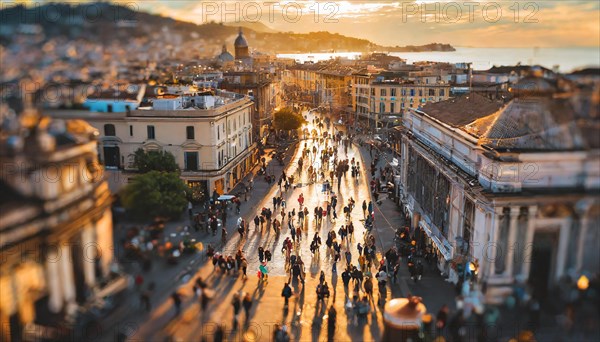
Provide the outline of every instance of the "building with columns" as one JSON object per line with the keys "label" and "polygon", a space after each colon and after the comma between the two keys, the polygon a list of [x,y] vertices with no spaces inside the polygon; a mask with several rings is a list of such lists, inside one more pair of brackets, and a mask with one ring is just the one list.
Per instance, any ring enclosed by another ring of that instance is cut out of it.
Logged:
{"label": "building with columns", "polygon": [[56,120],[41,116],[35,110],[27,110],[17,118],[14,114],[3,113],[0,135],[0,166],[3,170],[0,182],[0,303],[1,341],[21,341],[25,334],[54,334],[57,323],[61,322],[79,306],[105,293],[105,289],[121,279],[113,277],[113,233],[111,210],[112,196],[97,164],[97,130],[80,120]]}
{"label": "building with columns", "polygon": [[562,78],[548,79],[539,74],[533,73],[511,87],[512,99],[501,102],[473,93],[408,111],[400,131],[400,155],[399,200],[405,212],[411,218],[411,226],[420,246],[431,246],[438,256],[438,266],[455,283],[472,276],[486,289],[487,302],[498,302],[511,292],[515,283],[525,286],[542,299],[557,282],[567,276],[574,278],[584,274],[589,277],[600,272],[600,233],[600,145],[597,138],[600,134],[600,100],[597,89],[580,89]]}

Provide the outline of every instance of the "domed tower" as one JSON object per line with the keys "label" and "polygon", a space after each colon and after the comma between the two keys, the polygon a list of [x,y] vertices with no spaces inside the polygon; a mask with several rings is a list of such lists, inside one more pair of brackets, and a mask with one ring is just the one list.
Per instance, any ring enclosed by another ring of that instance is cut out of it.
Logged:
{"label": "domed tower", "polygon": [[221,62],[229,62],[234,60],[234,58],[227,50],[227,48],[225,44],[224,44],[222,48],[222,53],[216,57]]}
{"label": "domed tower", "polygon": [[239,34],[234,43],[235,51],[235,58],[236,60],[245,59],[250,57],[247,42],[243,34],[241,26],[239,29]]}

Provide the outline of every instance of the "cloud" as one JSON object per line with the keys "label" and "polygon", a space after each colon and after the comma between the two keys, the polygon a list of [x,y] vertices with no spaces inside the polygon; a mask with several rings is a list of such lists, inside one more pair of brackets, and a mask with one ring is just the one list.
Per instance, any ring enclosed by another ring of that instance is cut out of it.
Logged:
{"label": "cloud", "polygon": [[[266,5],[270,1],[175,1],[160,0],[139,3],[140,9],[196,23],[211,21],[242,21],[256,18],[257,10],[261,14],[260,21],[278,30],[303,33],[324,30],[371,40],[382,45],[424,44],[434,41],[451,43],[457,45],[485,46],[598,46],[600,41],[599,1],[570,1],[566,2],[548,1],[526,2],[502,1],[495,2],[481,1],[424,0],[408,1],[315,1],[297,0],[273,1],[276,6]],[[500,9],[495,8],[500,3]]]}

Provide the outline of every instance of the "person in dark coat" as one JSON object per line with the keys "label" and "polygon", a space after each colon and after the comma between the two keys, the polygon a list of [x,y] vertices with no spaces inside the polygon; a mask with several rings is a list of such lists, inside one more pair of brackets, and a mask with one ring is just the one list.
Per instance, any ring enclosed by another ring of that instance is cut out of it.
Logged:
{"label": "person in dark coat", "polygon": [[216,342],[223,342],[225,334],[224,329],[222,326],[223,325],[218,325],[216,330],[215,333],[213,341]]}
{"label": "person in dark coat", "polygon": [[175,315],[177,316],[180,314],[181,310],[182,299],[180,294],[176,292],[171,293],[171,297],[173,301],[175,309]]}
{"label": "person in dark coat", "polygon": [[336,324],[337,314],[336,310],[333,305],[331,305],[328,311],[328,316],[327,320],[328,328],[328,335],[327,333],[328,342],[333,342],[336,328]]}
{"label": "person in dark coat", "polygon": [[243,299],[242,303],[245,313],[245,317],[247,323],[248,321],[250,316],[249,315],[251,308],[253,304],[252,300],[249,293],[246,293]]}
{"label": "person in dark coat", "polygon": [[436,319],[436,325],[437,335],[441,337],[443,330],[446,326],[449,312],[449,308],[445,303],[440,309],[437,314]]}
{"label": "person in dark coat", "polygon": [[350,272],[348,268],[346,268],[346,269],[341,275],[343,282],[345,290],[347,290],[348,289],[349,283],[352,278],[351,272]]}
{"label": "person in dark coat", "polygon": [[242,304],[238,293],[237,293],[233,295],[232,304],[234,312],[233,321],[233,326],[237,328],[239,320],[239,315],[241,308]]}
{"label": "person in dark coat", "polygon": [[289,299],[292,295],[293,293],[291,288],[287,282],[284,285],[281,296],[284,297],[285,302],[284,307],[287,307],[289,303]]}

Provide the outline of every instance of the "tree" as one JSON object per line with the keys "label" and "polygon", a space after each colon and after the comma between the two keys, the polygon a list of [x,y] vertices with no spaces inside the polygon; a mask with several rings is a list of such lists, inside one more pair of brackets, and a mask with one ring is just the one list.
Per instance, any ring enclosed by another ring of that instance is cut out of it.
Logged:
{"label": "tree", "polygon": [[297,129],[301,127],[306,122],[304,118],[300,115],[295,113],[292,109],[288,108],[284,108],[274,113],[273,125],[277,129],[288,131]]}
{"label": "tree", "polygon": [[139,171],[143,173],[151,171],[155,171],[174,172],[180,170],[176,162],[174,155],[169,152],[163,151],[149,151],[147,152],[140,148],[134,154],[134,167]]}
{"label": "tree", "polygon": [[122,190],[121,197],[124,206],[135,218],[146,218],[149,216],[157,217],[178,218],[185,209],[187,205],[189,188],[179,177],[178,173],[172,172],[167,172],[151,171],[147,173],[138,175]]}

